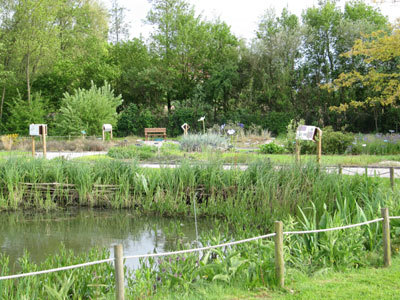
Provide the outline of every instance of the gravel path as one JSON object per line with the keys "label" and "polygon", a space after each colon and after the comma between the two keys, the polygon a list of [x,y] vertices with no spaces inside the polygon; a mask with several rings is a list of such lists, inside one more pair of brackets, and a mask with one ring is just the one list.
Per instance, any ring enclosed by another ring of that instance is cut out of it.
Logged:
{"label": "gravel path", "polygon": [[[63,157],[67,160],[86,156],[99,155],[105,155],[108,153],[104,151],[98,151],[96,152],[47,152],[47,159],[52,159],[58,157]],[[390,178],[390,167],[386,166],[372,166],[367,168],[367,172],[368,176],[378,176],[384,178]],[[348,166],[342,168],[342,174],[347,175],[364,175],[366,171],[365,167],[346,167]],[[140,163],[139,166],[146,168],[175,168],[179,166],[179,164],[157,163]],[[332,173],[338,173],[338,167],[326,167],[327,172]],[[400,167],[394,167],[394,178],[400,178]],[[236,167],[244,170],[248,169],[246,164],[238,164]],[[230,165],[224,165],[223,168],[227,170],[234,168],[236,166]],[[36,153],[36,157],[41,157],[44,155],[41,153]],[[280,168],[278,165],[276,168]]]}

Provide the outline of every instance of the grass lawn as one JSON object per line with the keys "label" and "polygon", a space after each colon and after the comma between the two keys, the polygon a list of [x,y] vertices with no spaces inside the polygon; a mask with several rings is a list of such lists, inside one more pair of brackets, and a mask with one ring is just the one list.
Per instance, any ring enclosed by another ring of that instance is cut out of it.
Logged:
{"label": "grass lawn", "polygon": [[30,152],[22,151],[18,151],[14,150],[16,151],[0,151],[0,159],[3,159],[18,156],[28,156],[32,154]]}
{"label": "grass lawn", "polygon": [[334,300],[363,299],[367,300],[372,299],[383,300],[396,299],[400,299],[400,258],[398,257],[393,260],[393,266],[389,268],[364,268],[356,270],[354,269],[341,272],[336,272],[330,271],[309,277],[299,272],[290,270],[286,284],[285,290],[274,290],[262,289],[250,292],[246,291],[234,286],[226,286],[215,284],[205,287],[197,287],[191,290],[189,295],[175,294],[160,294],[153,299],[208,299],[212,300],[222,299],[226,300],[241,299],[246,299],[297,300],[330,299]]}

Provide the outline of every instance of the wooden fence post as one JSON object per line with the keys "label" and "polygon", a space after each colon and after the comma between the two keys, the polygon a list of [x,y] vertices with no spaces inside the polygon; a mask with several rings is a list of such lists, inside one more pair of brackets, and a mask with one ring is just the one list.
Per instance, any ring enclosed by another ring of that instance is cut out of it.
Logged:
{"label": "wooden fence post", "polygon": [[43,158],[46,158],[47,156],[47,150],[46,135],[48,133],[46,133],[44,128],[42,129],[44,133],[42,134],[43,140]]}
{"label": "wooden fence post", "polygon": [[35,138],[36,137],[32,136],[32,156],[35,157]]}
{"label": "wooden fence post", "polygon": [[384,255],[384,266],[387,267],[391,266],[391,251],[390,230],[390,225],[389,212],[388,208],[382,208],[381,210],[381,214],[383,219],[382,224],[383,247]]}
{"label": "wooden fence post", "polygon": [[122,244],[119,244],[114,246],[114,254],[115,262],[114,260],[115,270],[116,290],[116,300],[123,300],[125,299],[124,294],[124,274],[123,253],[123,249]]}
{"label": "wooden fence post", "polygon": [[301,147],[299,140],[296,140],[295,148],[296,158],[296,162],[299,163],[300,163],[300,159]]}
{"label": "wooden fence post", "polygon": [[317,153],[317,163],[320,164],[321,164],[322,148],[322,130],[318,129],[317,128],[318,132],[318,134],[319,140],[318,138]]}
{"label": "wooden fence post", "polygon": [[274,238],[275,240],[275,270],[277,285],[281,288],[285,287],[284,286],[284,266],[283,245],[283,223],[280,221],[275,221],[275,232],[276,234]]}
{"label": "wooden fence post", "polygon": [[392,190],[394,190],[394,167],[390,167],[390,182]]}

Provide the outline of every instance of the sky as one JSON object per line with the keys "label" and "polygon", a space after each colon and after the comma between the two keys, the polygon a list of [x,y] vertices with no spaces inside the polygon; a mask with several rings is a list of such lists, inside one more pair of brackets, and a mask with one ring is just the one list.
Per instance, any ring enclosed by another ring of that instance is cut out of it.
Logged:
{"label": "sky", "polygon": [[[307,8],[318,5],[318,0],[186,0],[193,5],[197,14],[201,14],[206,20],[212,20],[218,17],[230,26],[232,31],[236,36],[250,40],[255,36],[255,32],[260,19],[267,9],[273,8],[278,16],[283,8],[287,7],[291,13],[301,16],[302,11]],[[152,30],[151,26],[144,24],[143,20],[145,20],[147,14],[151,7],[148,0],[119,0],[119,4],[127,9],[126,13],[127,19],[130,24],[130,38],[144,36],[142,37],[147,38]],[[387,3],[379,4],[381,11],[384,15],[388,16],[390,21],[393,22],[400,17],[400,2],[392,3],[392,0],[386,0]],[[339,0],[339,4],[342,8],[345,2],[344,0]],[[369,0],[365,1],[371,5],[377,6]],[[110,0],[104,0],[109,6]]]}

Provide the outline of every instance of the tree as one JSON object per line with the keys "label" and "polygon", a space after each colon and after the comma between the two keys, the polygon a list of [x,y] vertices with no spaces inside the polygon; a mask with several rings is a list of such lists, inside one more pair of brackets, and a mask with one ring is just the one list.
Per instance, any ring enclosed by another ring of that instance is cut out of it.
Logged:
{"label": "tree", "polygon": [[[342,103],[337,106],[332,106],[331,110],[340,112],[344,112],[351,107],[357,108],[368,107],[379,108],[389,106],[397,106],[400,96],[400,29],[398,24],[390,33],[382,30],[366,35],[361,39],[357,40],[351,50],[343,55],[345,57],[351,57],[360,56],[368,67],[366,72],[360,72],[356,70],[342,74],[330,84],[323,86],[330,91],[337,91],[355,86],[365,89],[369,91],[368,95],[362,99],[352,99],[348,102]],[[377,131],[378,129],[377,118],[375,116],[375,125]]]}
{"label": "tree", "polygon": [[116,44],[128,38],[129,36],[129,23],[126,22],[125,15],[126,8],[120,6],[118,0],[112,0],[110,14],[110,20],[109,39],[112,43]]}
{"label": "tree", "polygon": [[56,117],[56,128],[60,134],[71,134],[80,135],[83,129],[89,135],[93,135],[100,134],[104,123],[109,124],[116,125],[117,117],[116,108],[122,104],[121,96],[114,96],[113,91],[108,83],[105,83],[104,86],[99,88],[92,83],[90,90],[76,89],[73,95],[66,93],[64,95],[59,113]]}
{"label": "tree", "polygon": [[294,101],[296,82],[296,65],[300,59],[301,31],[298,18],[284,9],[280,17],[276,17],[274,11],[267,11],[261,20],[257,33],[257,39],[254,40],[251,46],[253,79],[252,83],[253,95],[255,102],[265,111],[286,111],[293,107]]}
{"label": "tree", "polygon": [[155,31],[151,36],[150,50],[154,58],[154,63],[147,73],[157,75],[153,79],[161,90],[168,107],[168,111],[170,111],[173,100],[183,101],[191,97],[196,86],[204,77],[204,65],[209,53],[207,46],[209,42],[208,25],[199,18],[194,15],[194,9],[185,2],[181,0],[151,0],[152,8],[148,15],[147,20],[150,24],[155,26]]}
{"label": "tree", "polygon": [[[303,83],[297,94],[298,107],[302,107],[302,113],[308,123],[317,123],[321,126],[338,123],[336,119],[337,115],[332,112],[329,107],[338,104],[342,98],[348,98],[348,94],[332,94],[320,89],[318,85],[330,83],[341,73],[355,68],[360,70],[366,67],[362,61],[349,59],[339,54],[350,50],[355,40],[361,37],[362,32],[369,33],[375,30],[387,28],[388,21],[379,11],[360,1],[355,1],[347,3],[343,12],[338,8],[335,1],[326,0],[320,2],[319,6],[307,9],[303,15],[304,28],[305,32],[303,52],[305,57],[299,69],[300,79]],[[355,89],[348,93],[358,93]]]}

